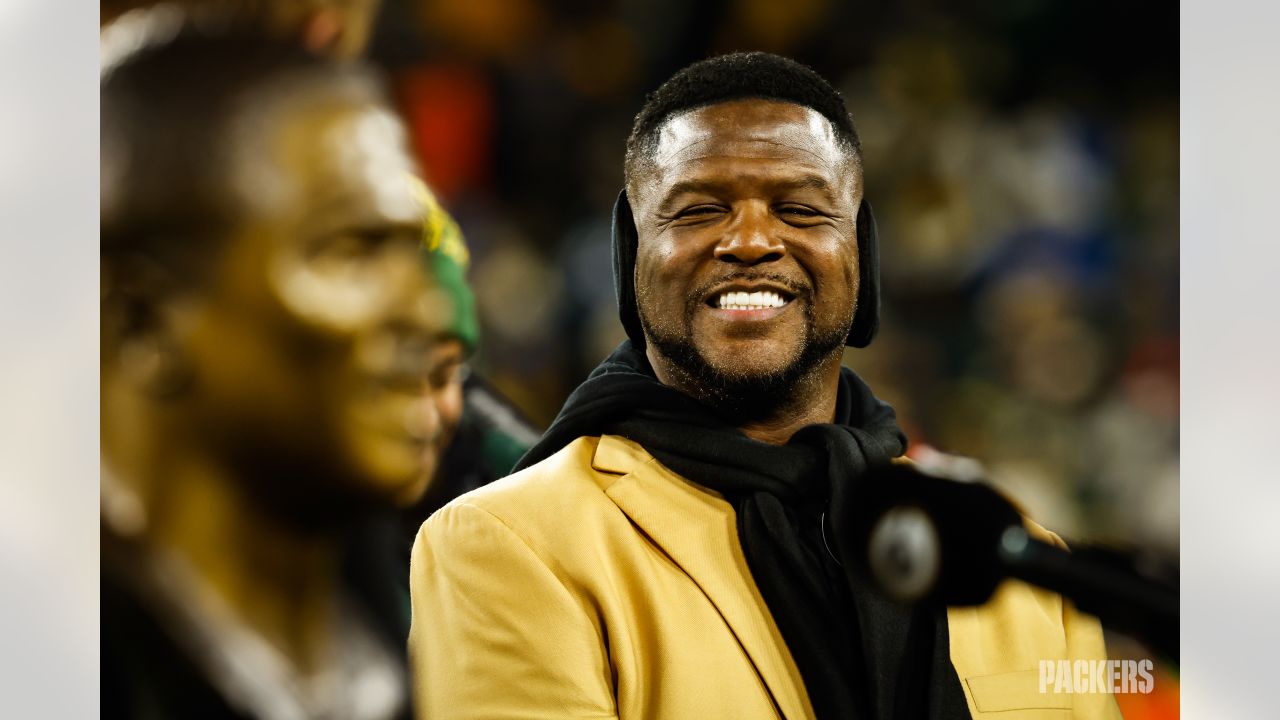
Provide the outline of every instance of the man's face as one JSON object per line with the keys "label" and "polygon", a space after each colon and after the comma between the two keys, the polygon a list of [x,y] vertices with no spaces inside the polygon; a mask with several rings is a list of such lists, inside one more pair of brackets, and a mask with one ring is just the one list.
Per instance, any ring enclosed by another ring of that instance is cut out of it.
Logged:
{"label": "man's face", "polygon": [[793,104],[753,99],[725,102],[676,116],[661,128],[654,160],[632,186],[631,201],[639,235],[635,277],[637,302],[650,347],[693,383],[729,393],[786,391],[797,379],[842,348],[854,315],[859,280],[855,220],[861,193],[860,171],[838,143],[830,123],[816,111]]}
{"label": "man's face", "polygon": [[434,409],[423,393],[431,336],[439,331],[419,259],[422,211],[399,123],[381,106],[337,96],[290,100],[256,125],[269,139],[258,152],[242,150],[234,177],[246,209],[215,268],[208,288],[194,297],[186,350],[194,365],[201,426],[233,461],[279,469],[279,486],[263,490],[330,505],[345,498],[410,501],[423,489],[423,453],[437,429]]}

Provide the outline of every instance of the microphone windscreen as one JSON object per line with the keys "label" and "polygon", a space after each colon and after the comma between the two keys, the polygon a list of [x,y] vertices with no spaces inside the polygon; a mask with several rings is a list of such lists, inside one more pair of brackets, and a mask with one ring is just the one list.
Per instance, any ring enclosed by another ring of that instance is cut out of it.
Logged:
{"label": "microphone windscreen", "polygon": [[976,605],[985,602],[1006,575],[998,551],[1001,536],[1010,526],[1021,526],[1021,517],[1014,505],[991,486],[981,482],[952,480],[928,474],[911,464],[893,464],[873,469],[859,481],[853,505],[853,521],[841,542],[846,545],[844,557],[854,557],[886,594],[904,602],[932,602],[944,605]]}

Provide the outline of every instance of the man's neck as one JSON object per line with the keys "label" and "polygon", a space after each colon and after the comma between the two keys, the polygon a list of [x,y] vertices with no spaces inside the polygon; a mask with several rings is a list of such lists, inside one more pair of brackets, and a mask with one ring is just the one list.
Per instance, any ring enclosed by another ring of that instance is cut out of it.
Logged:
{"label": "man's neck", "polygon": [[154,464],[148,471],[161,477],[144,478],[144,486],[165,486],[147,501],[145,543],[174,554],[190,566],[197,577],[239,621],[259,634],[291,661],[298,670],[306,674],[329,663],[339,583],[339,544],[336,537],[304,532],[266,513],[245,497],[238,482],[215,463],[201,462],[195,454],[183,453]]}
{"label": "man's neck", "polygon": [[805,377],[798,385],[792,401],[778,408],[776,413],[765,419],[740,424],[739,429],[748,437],[768,444],[785,445],[798,430],[809,425],[834,422],[835,416],[839,371],[840,364],[836,363],[833,375],[830,380],[815,373]]}

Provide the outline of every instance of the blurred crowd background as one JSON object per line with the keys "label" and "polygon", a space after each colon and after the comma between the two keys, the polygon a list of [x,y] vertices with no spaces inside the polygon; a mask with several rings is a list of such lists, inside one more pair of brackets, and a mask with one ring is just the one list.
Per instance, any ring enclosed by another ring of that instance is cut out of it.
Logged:
{"label": "blurred crowd background", "polygon": [[621,338],[609,268],[609,209],[621,185],[624,138],[644,96],[675,70],[708,54],[753,48],[786,54],[812,66],[844,92],[865,147],[867,196],[876,209],[882,239],[884,302],[882,334],[867,351],[849,351],[845,361],[896,407],[919,454],[934,449],[974,458],[1037,519],[1068,537],[1138,543],[1178,551],[1178,72],[1176,8],[1096,2],[840,2],[833,0],[612,1],[385,0],[373,31],[370,56],[388,71],[431,185],[458,220],[470,244],[483,339],[473,363],[540,426],[551,419],[570,390]]}

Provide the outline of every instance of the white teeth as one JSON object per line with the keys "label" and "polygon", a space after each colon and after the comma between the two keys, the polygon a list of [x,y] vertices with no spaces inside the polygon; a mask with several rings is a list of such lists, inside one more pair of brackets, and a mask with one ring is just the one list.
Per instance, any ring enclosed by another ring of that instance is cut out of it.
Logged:
{"label": "white teeth", "polygon": [[722,309],[734,309],[747,310],[783,307],[787,302],[778,293],[770,291],[757,291],[755,292],[730,292],[722,293],[718,299],[718,307]]}

